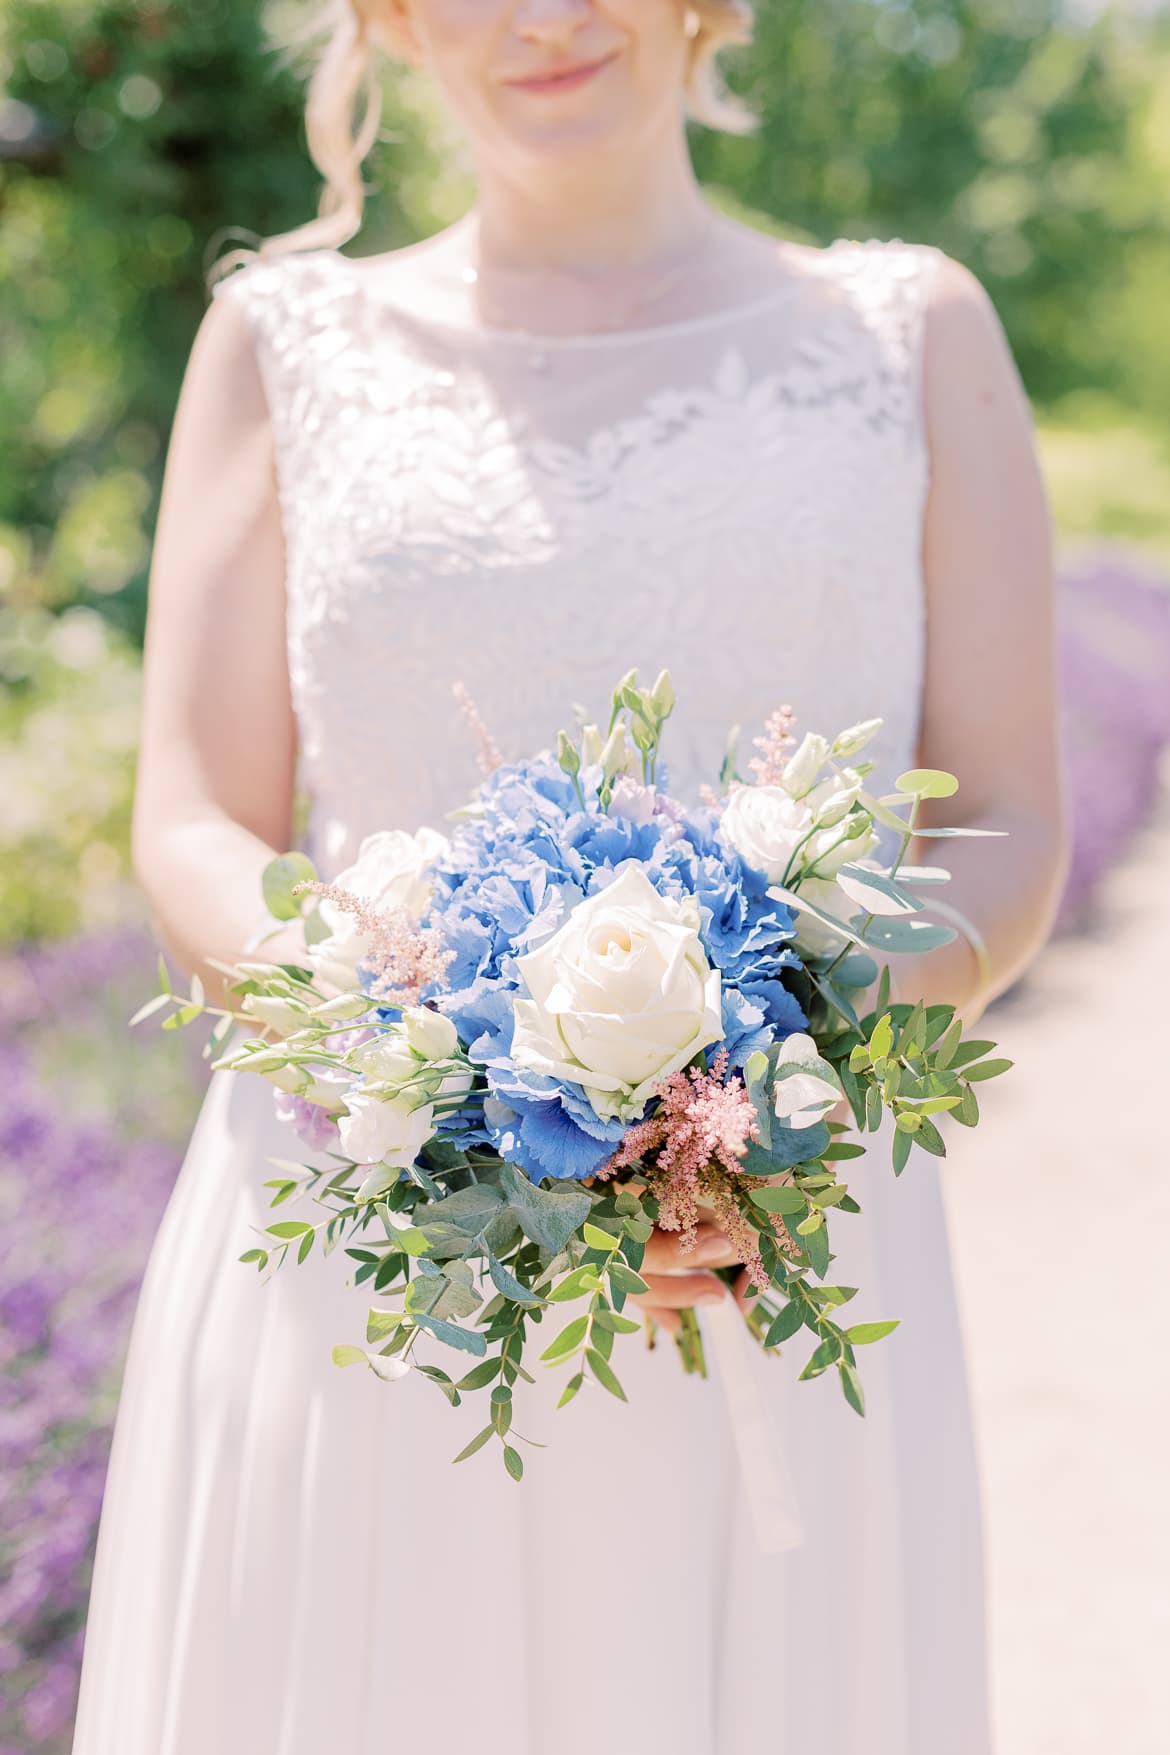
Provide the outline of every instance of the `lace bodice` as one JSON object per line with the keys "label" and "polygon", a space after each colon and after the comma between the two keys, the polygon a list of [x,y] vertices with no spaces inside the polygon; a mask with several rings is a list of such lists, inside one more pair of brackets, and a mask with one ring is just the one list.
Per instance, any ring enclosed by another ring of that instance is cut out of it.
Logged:
{"label": "lace bodice", "polygon": [[600,719],[617,675],[636,665],[647,679],[668,665],[680,700],[665,746],[673,789],[692,799],[701,780],[715,778],[732,724],[741,724],[743,757],[772,708],[791,701],[803,728],[830,731],[878,714],[886,723],[874,753],[885,782],[913,760],[923,661],[922,517],[928,473],[920,390],[923,315],[938,252],[929,246],[840,240],[814,258],[815,268],[745,306],[649,329],[550,339],[497,330],[472,332],[409,314],[366,267],[329,250],[254,262],[216,287],[246,310],[272,415],[287,558],[288,659],[311,815],[308,845],[324,871],[336,872],[374,828],[444,823],[478,782],[475,742],[451,695],[462,678],[506,758],[532,753],[571,720],[575,702]]}

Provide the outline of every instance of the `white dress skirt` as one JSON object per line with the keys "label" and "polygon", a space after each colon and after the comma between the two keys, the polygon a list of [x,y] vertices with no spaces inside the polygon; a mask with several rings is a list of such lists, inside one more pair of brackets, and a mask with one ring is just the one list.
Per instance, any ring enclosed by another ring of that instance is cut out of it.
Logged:
{"label": "white dress skirt", "polygon": [[[979,1490],[938,1165],[921,1157],[895,1182],[884,1136],[851,1179],[864,1215],[834,1219],[835,1281],[860,1287],[855,1320],[900,1317],[897,1333],[860,1355],[869,1413],[851,1413],[833,1375],[799,1384],[800,1342],[767,1359],[750,1342],[732,1306],[706,1316],[710,1376],[685,1378],[670,1342],[620,1336],[613,1356],[629,1405],[590,1385],[558,1412],[565,1369],[544,1367],[516,1405],[527,1471],[514,1484],[492,1445],[455,1468],[451,1459],[485,1419],[481,1397],[455,1410],[421,1378],[390,1385],[330,1362],[334,1342],[362,1340],[369,1297],[341,1252],[284,1267],[266,1283],[237,1259],[268,1222],[269,1158],[309,1160],[259,1079],[216,1074],[152,1251],[129,1347],[97,1550],[74,1755],[379,1755],[424,1747],[492,1755],[741,1755],[989,1755]],[[673,788],[687,796],[716,772],[733,721],[748,744],[774,706],[790,700],[806,730],[885,716],[876,756],[886,784],[915,757],[925,636],[920,547],[927,466],[920,405],[921,327],[935,251],[917,245],[839,242],[767,299],[710,317],[609,337],[466,336],[413,315],[396,301],[393,277],[326,251],[250,267],[223,285],[252,327],[274,420],[288,555],[289,659],[317,864],[335,873],[372,829],[443,822],[475,785],[474,750],[450,697],[463,678],[507,757],[548,744],[579,700],[600,715],[622,670],[671,668],[680,699],[665,745]]]}

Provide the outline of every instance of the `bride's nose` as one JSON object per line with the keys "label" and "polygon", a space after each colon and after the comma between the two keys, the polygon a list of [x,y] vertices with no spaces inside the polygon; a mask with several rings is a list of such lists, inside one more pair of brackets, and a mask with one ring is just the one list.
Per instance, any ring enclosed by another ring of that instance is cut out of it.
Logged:
{"label": "bride's nose", "polygon": [[592,0],[519,0],[515,17],[515,28],[518,34],[531,40],[542,41],[563,39],[580,28],[589,21],[594,10]]}

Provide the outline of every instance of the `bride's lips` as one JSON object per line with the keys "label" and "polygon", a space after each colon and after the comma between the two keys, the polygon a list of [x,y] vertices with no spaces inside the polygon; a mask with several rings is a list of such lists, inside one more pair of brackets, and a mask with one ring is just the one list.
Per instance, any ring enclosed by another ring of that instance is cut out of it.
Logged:
{"label": "bride's lips", "polygon": [[503,83],[510,88],[536,94],[555,94],[569,92],[580,88],[596,76],[616,58],[616,50],[607,55],[592,61],[569,64],[534,74],[506,79]]}

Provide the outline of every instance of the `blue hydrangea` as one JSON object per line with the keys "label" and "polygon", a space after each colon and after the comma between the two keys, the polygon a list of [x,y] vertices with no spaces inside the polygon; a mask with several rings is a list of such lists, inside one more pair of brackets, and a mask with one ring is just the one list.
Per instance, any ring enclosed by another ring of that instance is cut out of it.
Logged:
{"label": "blue hydrangea", "polygon": [[710,963],[721,971],[723,1039],[732,1066],[741,1066],[752,1052],[805,1027],[806,1015],[781,980],[783,970],[798,967],[791,911],[767,895],[768,879],[720,841],[713,812],[684,810],[659,790],[649,822],[601,811],[587,784],[585,809],[572,781],[549,755],[497,769],[480,787],[475,814],[461,821],[435,874],[435,894],[427,917],[453,953],[444,982],[429,995],[454,1021],[471,1059],[483,1069],[489,1089],[483,1127],[496,1148],[535,1177],[579,1179],[595,1173],[621,1139],[626,1123],[599,1120],[582,1088],[515,1065],[511,1058],[514,995],[521,986],[514,959],[550,936],[575,904],[604,888],[622,862],[637,859],[660,894],[698,902],[701,939]]}

